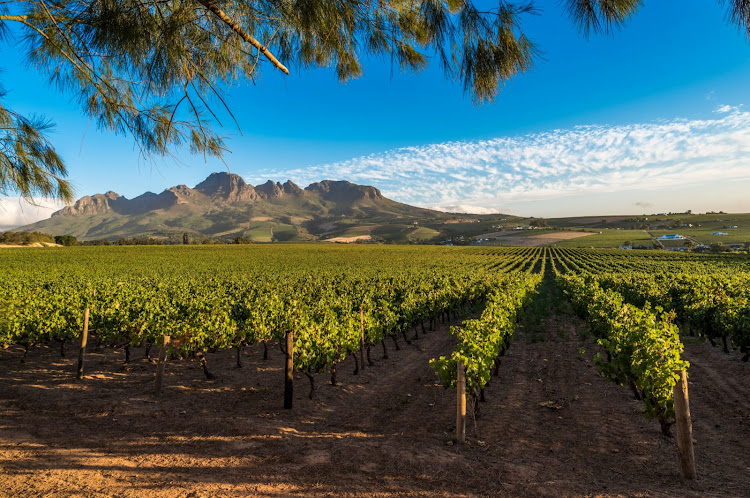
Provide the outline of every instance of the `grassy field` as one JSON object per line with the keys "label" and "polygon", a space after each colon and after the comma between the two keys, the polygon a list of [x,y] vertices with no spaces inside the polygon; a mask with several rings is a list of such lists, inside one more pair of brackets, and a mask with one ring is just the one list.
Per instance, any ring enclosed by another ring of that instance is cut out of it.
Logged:
{"label": "grassy field", "polygon": [[408,239],[417,242],[432,241],[440,236],[440,232],[436,230],[430,228],[424,227],[418,227],[407,235]]}
{"label": "grassy field", "polygon": [[557,247],[586,248],[606,248],[619,247],[628,242],[635,246],[650,246],[654,243],[643,230],[609,229],[596,230],[594,234],[589,236],[557,242],[553,245]]}
{"label": "grassy field", "polygon": [[[670,234],[674,233],[688,237],[697,242],[703,244],[721,243],[726,244],[741,244],[750,241],[750,229],[746,228],[729,229],[719,228],[707,228],[701,227],[699,228],[676,228],[672,230],[651,230],[650,233],[656,237],[666,234]],[[713,235],[713,232],[720,232],[728,234],[726,235]]]}

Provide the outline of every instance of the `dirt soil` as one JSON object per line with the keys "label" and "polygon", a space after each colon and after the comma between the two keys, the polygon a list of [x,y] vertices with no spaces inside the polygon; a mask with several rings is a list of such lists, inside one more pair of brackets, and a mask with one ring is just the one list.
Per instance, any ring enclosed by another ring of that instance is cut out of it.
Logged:
{"label": "dirt soil", "polygon": [[283,356],[276,346],[264,362],[261,347],[249,348],[242,353],[243,368],[236,368],[233,350],[207,355],[216,380],[207,381],[195,360],[168,362],[163,393],[158,399],[152,392],[155,365],[145,360],[143,349],[133,350],[133,362],[123,365],[123,351],[89,353],[85,367],[86,379],[74,381],[77,348],[69,345],[66,358],[59,358],[59,347],[37,348],[22,365],[18,348],[0,351],[0,496],[394,496],[748,496],[750,481],[750,365],[705,344],[687,346],[686,357],[691,361],[690,390],[699,481],[689,482],[680,478],[676,440],[662,437],[658,422],[646,419],[628,389],[612,384],[598,374],[592,360],[596,348],[577,333],[585,326],[569,314],[554,314],[520,330],[487,392],[475,425],[469,420],[467,445],[452,445],[455,425],[455,393],[443,389],[427,360],[450,352],[454,344],[445,325],[396,351],[388,341],[390,359],[382,359],[382,347],[372,348],[376,364],[354,377],[351,357],[338,367],[339,386],[330,386],[328,376],[320,374],[314,400],[308,400],[309,383],[304,375],[295,381],[294,410],[282,410]]}
{"label": "dirt soil", "polygon": [[351,243],[361,241],[365,241],[372,240],[372,235],[361,235],[359,236],[343,237],[339,237],[324,239],[323,242],[340,243]]}
{"label": "dirt soil", "polygon": [[0,244],[0,248],[30,248],[51,247],[63,247],[62,245],[54,243],[42,242],[35,242],[27,245]]}

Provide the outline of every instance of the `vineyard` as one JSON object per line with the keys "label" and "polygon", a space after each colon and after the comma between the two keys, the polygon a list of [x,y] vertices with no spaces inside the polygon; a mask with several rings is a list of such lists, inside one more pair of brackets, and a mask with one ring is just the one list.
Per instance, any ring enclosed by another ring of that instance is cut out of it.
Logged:
{"label": "vineyard", "polygon": [[[202,247],[96,247],[33,251],[10,249],[0,252],[4,277],[0,282],[0,402],[5,422],[0,429],[0,461],[13,493],[135,495],[146,490],[166,496],[233,494],[283,495],[384,493],[418,495],[531,494],[745,495],[750,466],[750,300],[750,260],[744,255],[544,248],[283,245]],[[689,378],[698,481],[685,480],[680,473],[674,394],[681,370]],[[456,385],[464,385],[468,403],[466,444],[455,444]],[[164,377],[155,390],[154,377],[160,368]]]}

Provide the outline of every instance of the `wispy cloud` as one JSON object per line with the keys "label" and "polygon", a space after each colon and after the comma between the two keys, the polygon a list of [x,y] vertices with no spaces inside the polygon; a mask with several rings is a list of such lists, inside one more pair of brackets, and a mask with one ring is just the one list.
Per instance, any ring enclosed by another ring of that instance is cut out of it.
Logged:
{"label": "wispy cloud", "polygon": [[714,115],[706,119],[675,119],[619,126],[593,125],[529,135],[478,141],[440,143],[424,146],[402,148],[340,162],[285,170],[264,170],[248,180],[259,182],[266,178],[289,179],[304,184],[325,179],[341,179],[377,186],[387,196],[402,202],[447,210],[462,206],[467,208],[509,212],[520,202],[580,197],[585,195],[632,191],[655,191],[712,181],[750,178],[750,113],[733,106],[718,106]]}
{"label": "wispy cloud", "polygon": [[437,205],[435,206],[430,206],[430,208],[435,210],[452,213],[460,213],[483,214],[498,214],[500,211],[496,209],[483,207],[479,206],[463,205]]}
{"label": "wispy cloud", "polygon": [[739,110],[741,106],[719,105],[721,106],[717,106],[713,112],[722,114],[736,111],[740,111]]}
{"label": "wispy cloud", "polygon": [[62,208],[65,204],[59,201],[41,198],[34,201],[36,205],[33,205],[18,197],[6,197],[0,199],[0,231],[8,230],[17,227],[33,223],[43,219],[49,218],[52,213]]}

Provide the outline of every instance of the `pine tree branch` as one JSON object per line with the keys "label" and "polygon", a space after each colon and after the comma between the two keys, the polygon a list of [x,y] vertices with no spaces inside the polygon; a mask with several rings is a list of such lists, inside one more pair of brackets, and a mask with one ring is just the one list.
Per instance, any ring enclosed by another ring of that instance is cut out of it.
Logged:
{"label": "pine tree branch", "polygon": [[220,20],[226,24],[245,41],[253,46],[260,52],[277,68],[288,75],[289,71],[270,51],[251,35],[244,30],[236,23],[223,11],[219,8],[213,0],[198,0],[198,2],[211,12],[217,16]]}

